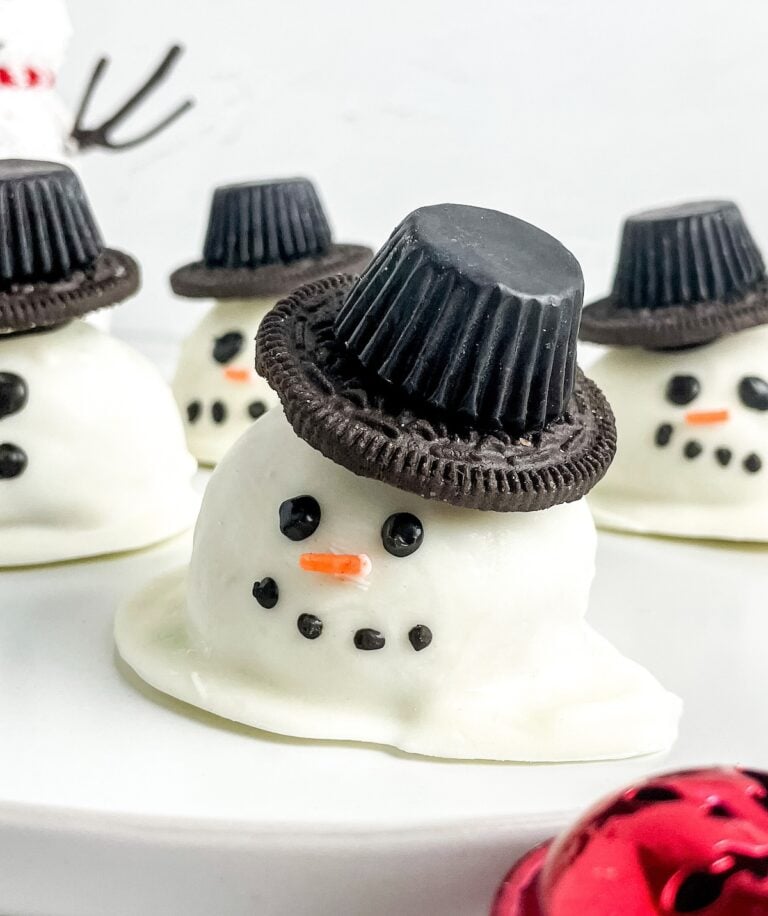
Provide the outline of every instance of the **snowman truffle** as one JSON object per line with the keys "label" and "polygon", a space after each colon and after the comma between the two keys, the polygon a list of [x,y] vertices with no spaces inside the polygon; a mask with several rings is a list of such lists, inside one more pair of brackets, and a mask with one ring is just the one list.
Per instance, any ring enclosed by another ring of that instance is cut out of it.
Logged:
{"label": "snowman truffle", "polygon": [[178,295],[195,298],[214,298],[217,302],[183,343],[173,388],[185,423],[189,448],[201,464],[215,465],[252,422],[277,403],[277,395],[253,369],[253,342],[262,319],[278,299],[302,284],[333,274],[358,272],[370,261],[371,251],[363,246],[334,243],[323,208],[313,185],[305,178],[224,186],[214,191],[202,261],[180,268],[171,277],[171,286]]}
{"label": "snowman truffle", "polygon": [[626,220],[612,295],[584,310],[582,338],[614,346],[593,365],[591,373],[605,391],[615,411],[619,433],[618,455],[610,472],[590,497],[598,523],[616,529],[687,537],[768,541],[768,290],[763,259],[735,203],[718,201],[689,203],[638,214]]}
{"label": "snowman truffle", "polygon": [[303,286],[266,315],[257,336],[257,367],[278,393],[283,409],[272,410],[239,439],[212,475],[197,527],[191,566],[156,582],[120,609],[116,625],[117,646],[124,659],[150,684],[176,697],[239,722],[291,736],[374,742],[429,756],[526,761],[559,761],[620,757],[665,749],[674,739],[680,705],[645,670],[623,657],[584,622],[595,552],[595,531],[583,497],[606,471],[615,448],[613,416],[600,391],[575,367],[575,345],[583,293],[581,267],[560,243],[537,228],[499,212],[453,204],[418,209],[403,221],[360,279],[339,276]]}
{"label": "snowman truffle", "polygon": [[20,160],[0,160],[0,566],[36,564],[123,551],[158,542],[187,528],[193,522],[197,501],[189,484],[195,463],[186,450],[182,430],[170,391],[152,366],[126,346],[77,318],[130,297],[139,287],[138,266],[127,254],[105,247],[78,178],[64,165]]}
{"label": "snowman truffle", "polygon": [[72,29],[64,0],[0,0],[0,18],[2,22],[2,38],[0,42],[0,158],[32,156],[36,158],[57,159],[64,155],[66,138],[71,130],[72,119],[56,89],[57,74],[63,62]]}

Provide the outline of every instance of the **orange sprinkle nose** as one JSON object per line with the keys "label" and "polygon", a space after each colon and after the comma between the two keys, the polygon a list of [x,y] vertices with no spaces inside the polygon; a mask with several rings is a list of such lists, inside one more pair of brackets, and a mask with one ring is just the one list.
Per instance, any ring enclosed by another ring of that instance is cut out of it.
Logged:
{"label": "orange sprinkle nose", "polygon": [[721,410],[703,411],[693,411],[686,413],[685,418],[686,424],[696,426],[712,425],[727,422],[731,416],[726,408]]}
{"label": "orange sprinkle nose", "polygon": [[315,572],[344,577],[360,577],[365,576],[370,572],[371,562],[366,554],[351,555],[324,553],[305,553],[300,556],[299,565],[304,571]]}
{"label": "orange sprinkle nose", "polygon": [[248,382],[251,378],[251,370],[247,369],[227,368],[224,371],[225,378],[229,381],[243,383]]}

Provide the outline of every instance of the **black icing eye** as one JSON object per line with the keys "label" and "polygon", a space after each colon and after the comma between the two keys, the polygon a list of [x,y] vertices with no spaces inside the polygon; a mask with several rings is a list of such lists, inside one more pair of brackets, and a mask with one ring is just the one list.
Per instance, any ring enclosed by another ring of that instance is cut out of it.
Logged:
{"label": "black icing eye", "polygon": [[417,517],[409,513],[396,513],[387,518],[382,527],[381,535],[384,548],[395,557],[406,557],[414,553],[422,545],[424,534],[422,523]]}
{"label": "black icing eye", "polygon": [[213,357],[215,361],[221,364],[226,364],[236,357],[242,349],[244,342],[244,336],[239,332],[229,332],[215,339],[213,350]]}
{"label": "black icing eye", "polygon": [[311,536],[318,528],[321,517],[321,510],[318,501],[312,496],[304,495],[289,499],[283,502],[279,509],[279,524],[281,532],[292,541],[301,541]]}
{"label": "black icing eye", "polygon": [[700,383],[696,377],[688,375],[675,375],[670,380],[666,389],[666,397],[672,403],[679,406],[683,406],[689,404],[697,397],[700,392]]}
{"label": "black icing eye", "polygon": [[761,411],[768,411],[768,382],[759,377],[754,376],[750,376],[742,379],[739,385],[739,396],[743,404],[749,408]]}

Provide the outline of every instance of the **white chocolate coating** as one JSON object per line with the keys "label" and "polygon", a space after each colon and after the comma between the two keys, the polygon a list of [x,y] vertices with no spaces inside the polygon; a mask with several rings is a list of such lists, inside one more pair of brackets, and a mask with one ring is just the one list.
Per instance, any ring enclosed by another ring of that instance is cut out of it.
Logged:
{"label": "white chocolate coating", "polygon": [[[16,80],[24,81],[26,68],[32,68],[46,74],[46,80],[56,76],[63,61],[71,33],[71,24],[64,0],[0,0],[0,67],[9,71]],[[0,158],[28,158],[61,160],[66,154],[66,145],[72,125],[72,118],[53,85],[46,84],[32,88],[0,87]]]}
{"label": "white chocolate coating", "polygon": [[[275,303],[274,299],[221,300],[214,305],[183,343],[173,386],[174,394],[184,421],[189,449],[202,465],[215,465],[254,421],[248,408],[255,404],[262,404],[266,410],[278,404],[277,394],[254,371],[255,346],[254,340],[263,316]],[[213,354],[216,339],[233,332],[242,335],[242,346],[237,354],[225,362],[216,361]],[[222,404],[225,416],[218,421],[214,415],[214,404]],[[190,420],[190,405],[199,405],[199,415]]]}
{"label": "white chocolate coating", "polygon": [[[382,743],[423,755],[525,761],[556,761],[623,757],[665,749],[674,741],[680,706],[643,668],[623,657],[583,621],[594,567],[595,531],[585,501],[533,513],[497,513],[463,509],[411,495],[383,483],[355,476],[298,439],[278,408],[259,421],[230,450],[211,478],[198,522],[191,566],[150,586],[121,609],[115,626],[120,655],[149,683],[171,695],[230,719],[286,735]],[[372,569],[363,584],[301,569],[298,558],[305,552],[366,554]],[[306,540],[291,542],[279,530],[278,511],[282,502],[302,494],[316,497],[323,513],[318,529]],[[411,512],[423,522],[424,542],[414,554],[398,559],[382,547],[381,524],[395,512]],[[270,576],[280,588],[277,606],[266,610],[252,595],[253,583]],[[361,628],[377,629],[387,644],[375,652],[355,648],[354,635]],[[298,631],[297,618],[305,612],[318,616],[324,627],[318,639],[307,639]],[[408,639],[411,628],[428,625],[434,638],[429,646],[416,652]]]}
{"label": "white chocolate coating", "polygon": [[[747,375],[768,381],[768,327],[759,327],[724,338],[704,347],[674,352],[655,352],[632,348],[616,348],[606,353],[590,369],[590,375],[604,391],[616,415],[618,434],[618,454],[606,477],[588,498],[599,526],[644,533],[744,541],[768,541],[768,412],[744,406],[739,396],[739,383]],[[691,403],[678,407],[665,397],[669,380],[676,375],[694,376],[700,384],[700,393]],[[727,419],[717,423],[690,424],[690,413],[727,411]],[[673,429],[668,445],[656,445],[657,431],[666,423]],[[758,472],[749,471],[743,463],[751,455],[758,456],[762,466]],[[692,441],[702,448],[696,457],[686,457],[684,449]],[[720,463],[716,453],[725,448],[732,454],[726,466]]]}
{"label": "white chocolate coating", "polygon": [[0,418],[0,443],[10,443],[24,450],[29,462],[21,476],[0,480],[0,566],[37,564],[124,551],[155,543],[181,532],[193,523],[198,501],[189,483],[196,467],[184,444],[183,433],[169,388],[152,365],[126,345],[83,322],[77,321],[47,332],[0,337],[0,372],[18,374],[28,386],[28,402],[19,412]]}

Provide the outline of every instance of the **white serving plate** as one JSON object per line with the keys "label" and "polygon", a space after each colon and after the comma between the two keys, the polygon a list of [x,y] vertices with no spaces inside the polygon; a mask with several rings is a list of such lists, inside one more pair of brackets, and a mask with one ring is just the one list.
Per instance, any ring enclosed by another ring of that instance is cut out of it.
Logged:
{"label": "white serving plate", "polygon": [[129,914],[267,916],[484,916],[505,869],[530,845],[557,830],[599,796],[650,771],[720,762],[740,762],[768,769],[768,733],[765,706],[768,635],[768,549],[695,544],[602,534],[590,620],[623,650],[645,664],[686,701],[680,741],[670,755],[613,763],[541,766],[441,762],[374,747],[289,740],[233,725],[171,700],[143,686],[113,657],[112,616],[119,601],[152,577],[185,561],[189,536],[133,556],[0,574],[0,913],[93,916]]}

